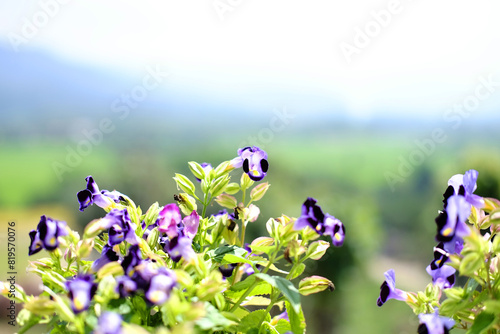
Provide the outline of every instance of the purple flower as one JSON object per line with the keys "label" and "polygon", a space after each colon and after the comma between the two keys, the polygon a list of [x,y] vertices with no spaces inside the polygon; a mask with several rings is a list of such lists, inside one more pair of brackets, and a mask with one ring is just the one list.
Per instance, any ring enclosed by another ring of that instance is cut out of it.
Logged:
{"label": "purple flower", "polygon": [[170,203],[172,204],[168,204],[160,211],[158,219],[158,230],[163,233],[167,233],[170,238],[175,238],[178,234],[178,230],[177,226],[182,220],[182,219],[179,207],[174,203]]}
{"label": "purple flower", "polygon": [[161,267],[157,272],[150,280],[147,290],[145,292],[145,296],[147,300],[151,303],[155,305],[160,305],[164,303],[169,299],[170,293],[176,284],[176,279],[174,273],[163,267]]}
{"label": "purple flower", "polygon": [[406,292],[399,289],[395,288],[395,275],[394,270],[390,269],[384,273],[386,279],[381,286],[380,291],[380,295],[377,300],[377,304],[380,308],[386,301],[390,299],[394,299],[402,301],[407,301],[410,299],[410,295]]}
{"label": "purple flower", "polygon": [[98,321],[98,326],[94,333],[97,334],[122,334],[122,318],[120,314],[113,312],[107,311],[102,313]]}
{"label": "purple flower", "polygon": [[434,249],[434,259],[431,263],[426,269],[429,275],[431,275],[433,282],[433,284],[445,289],[453,287],[455,283],[455,274],[456,270],[452,267],[444,263],[449,262],[449,254],[445,251],[443,242],[438,245]]}
{"label": "purple flower", "polygon": [[120,276],[116,278],[117,284],[117,285],[116,289],[122,299],[123,298],[129,296],[137,290],[137,285],[135,281],[131,278],[128,276]]}
{"label": "purple flower", "polygon": [[86,208],[93,204],[95,204],[100,207],[106,209],[110,207],[115,203],[119,203],[123,199],[123,195],[116,191],[108,192],[110,191],[104,190],[100,191],[92,176],[88,176],[85,180],[87,181],[87,188],[77,193],[77,197],[80,205],[79,210],[82,211]]}
{"label": "purple flower", "polygon": [[444,195],[444,199],[443,201],[446,209],[448,198],[453,195],[460,195],[464,196],[466,201],[472,205],[478,208],[482,208],[484,205],[484,199],[477,195],[473,194],[477,187],[478,171],[472,169],[462,174],[457,174],[451,177],[448,182],[448,187]]}
{"label": "purple flower", "polygon": [[129,275],[133,270],[142,260],[142,254],[140,250],[138,245],[132,245],[129,249],[128,253],[124,258],[121,264],[122,268],[123,268],[126,275]]}
{"label": "purple flower", "polygon": [[109,235],[108,244],[111,246],[119,244],[124,240],[133,245],[138,244],[139,240],[138,236],[135,233],[136,225],[132,223],[128,213],[128,211],[125,207],[125,209],[113,209],[103,218],[102,225],[105,228],[109,228],[108,235]]}
{"label": "purple flower", "polygon": [[222,276],[227,278],[232,276],[234,270],[237,266],[237,264],[235,263],[228,263],[230,264],[225,264],[220,266],[218,269],[221,272]]}
{"label": "purple flower", "polygon": [[194,257],[195,253],[192,247],[192,239],[186,236],[182,235],[178,235],[178,236],[164,241],[164,249],[169,255],[174,262],[178,262],[182,258],[188,260]]}
{"label": "purple flower", "polygon": [[29,248],[29,255],[32,255],[38,252],[42,249],[45,249],[51,251],[57,248],[59,244],[58,237],[68,235],[67,225],[66,222],[52,219],[43,215],[42,215],[40,220],[37,226],[37,230],[33,230],[29,232],[29,235],[31,240]]}
{"label": "purple flower", "polygon": [[273,318],[271,322],[272,325],[276,325],[281,319],[286,320],[288,322],[290,322],[289,316],[286,309],[281,313],[279,314],[274,317]]}
{"label": "purple flower", "polygon": [[345,237],[345,228],[341,221],[334,217],[326,213],[324,222],[325,230],[324,234],[330,236],[332,240],[333,245],[336,247],[342,247]]}
{"label": "purple flower", "polygon": [[82,275],[74,277],[74,279],[66,282],[66,287],[69,292],[69,296],[71,303],[72,310],[76,314],[86,310],[89,308],[91,301],[96,292],[97,288],[97,284],[93,281],[93,277],[90,275]]}
{"label": "purple flower", "polygon": [[316,203],[318,202],[313,198],[310,197],[303,203],[301,216],[295,221],[294,228],[295,230],[299,230],[309,226],[317,233],[320,235],[328,235],[332,238],[332,242],[335,247],[339,247],[342,246],[345,238],[345,228],[341,221],[334,217],[328,214],[324,214],[321,208]]}
{"label": "purple flower", "polygon": [[101,268],[108,263],[119,260],[119,257],[117,253],[113,250],[112,246],[110,246],[106,244],[103,248],[101,254],[101,255],[92,265],[92,269],[95,273],[96,272]]}
{"label": "purple flower", "polygon": [[269,165],[267,159],[267,153],[256,146],[246,147],[238,150],[238,157],[234,158],[231,162],[232,166],[236,168],[243,167],[244,172],[254,181],[260,181],[265,177],[268,170]]}
{"label": "purple flower", "polygon": [[418,315],[420,323],[418,330],[418,334],[447,334],[455,324],[454,320],[446,317],[439,316],[437,307],[435,313],[427,314],[420,314]]}
{"label": "purple flower", "polygon": [[324,225],[325,216],[321,208],[316,204],[316,200],[310,197],[303,203],[302,209],[302,213],[300,217],[296,221],[294,227],[295,230],[299,230],[304,228],[308,226],[315,230],[318,234],[322,235],[325,231],[325,223]]}
{"label": "purple flower", "polygon": [[184,224],[184,228],[183,230],[185,235],[191,239],[193,239],[197,233],[198,230],[200,217],[199,216],[195,210],[193,210],[191,214],[183,219],[182,222]]}
{"label": "purple flower", "polygon": [[470,234],[470,229],[466,222],[471,213],[471,206],[462,195],[451,195],[447,200],[446,210],[441,212],[436,219],[438,230],[436,238],[439,241],[447,242],[452,240],[456,236],[462,238]]}

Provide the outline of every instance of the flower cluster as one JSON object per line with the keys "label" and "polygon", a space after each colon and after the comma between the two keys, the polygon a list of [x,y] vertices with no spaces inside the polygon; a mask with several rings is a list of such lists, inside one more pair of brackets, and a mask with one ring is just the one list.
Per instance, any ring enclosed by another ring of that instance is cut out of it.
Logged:
{"label": "flower cluster", "polygon": [[[81,212],[94,203],[105,210],[105,215],[92,221],[85,227],[83,235],[69,229],[66,223],[42,216],[36,230],[30,232],[29,255],[45,249],[51,257],[30,261],[29,270],[42,278],[43,292],[37,296],[28,296],[20,286],[16,285],[16,300],[24,306],[17,319],[23,333],[37,323],[46,323],[53,333],[100,333],[105,334],[132,333],[247,333],[252,332],[305,333],[305,322],[299,296],[333,289],[333,283],[327,278],[315,275],[303,278],[306,260],[320,260],[330,246],[330,241],[320,240],[321,236],[330,236],[332,245],[339,247],[344,243],[345,229],[341,221],[321,210],[314,198],[306,198],[299,219],[284,216],[263,221],[269,234],[246,242],[245,233],[248,224],[260,221],[260,209],[254,204],[263,198],[270,186],[268,182],[254,183],[264,179],[269,169],[266,152],[257,147],[238,149],[238,156],[215,167],[208,163],[188,162],[196,183],[180,173],[173,178],[181,192],[174,195],[174,201],[161,206],[156,202],[144,213],[129,197],[117,191],[100,190],[92,176],[86,178],[86,188],[76,193]],[[223,209],[216,214],[209,215],[206,210],[217,202]],[[243,169],[239,182],[231,182],[231,173]]]}
{"label": "flower cluster", "polygon": [[[437,226],[436,240],[438,244],[434,249],[434,258],[426,269],[432,280],[425,291],[416,293],[399,290],[395,286],[395,272],[391,269],[385,273],[386,279],[381,287],[377,305],[382,306],[389,298],[404,301],[418,314],[420,324],[417,332],[436,334],[448,333],[454,326],[464,329],[468,329],[470,333],[496,333],[500,328],[500,320],[497,316],[500,311],[498,300],[500,296],[500,258],[500,239],[497,235],[500,230],[500,201],[490,198],[483,198],[475,194],[478,171],[470,170],[462,174],[453,175],[449,180],[447,189],[444,193],[443,207],[435,221]],[[456,275],[467,277],[466,286],[456,286]],[[443,301],[443,292],[446,297]]]}

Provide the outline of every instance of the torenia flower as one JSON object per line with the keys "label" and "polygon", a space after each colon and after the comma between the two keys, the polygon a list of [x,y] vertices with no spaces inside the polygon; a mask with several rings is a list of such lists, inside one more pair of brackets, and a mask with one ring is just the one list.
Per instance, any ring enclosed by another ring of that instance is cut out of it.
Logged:
{"label": "torenia flower", "polygon": [[444,203],[446,209],[448,198],[453,195],[460,195],[464,196],[466,201],[472,205],[478,208],[482,208],[484,205],[484,199],[477,195],[473,194],[477,187],[478,171],[472,169],[462,174],[457,174],[451,177],[448,182],[448,187],[444,195]]}
{"label": "torenia flower", "polygon": [[412,299],[410,294],[395,287],[395,274],[393,268],[384,273],[386,279],[381,286],[380,291],[380,295],[377,300],[377,304],[380,308],[386,301],[390,299],[394,299],[402,301],[408,301]]}
{"label": "torenia flower", "polygon": [[302,213],[300,217],[296,221],[294,227],[295,230],[299,230],[304,228],[308,226],[315,230],[318,234],[322,235],[325,231],[325,226],[324,224],[325,216],[320,206],[316,205],[317,201],[310,197],[303,203],[302,209]]}
{"label": "torenia flower", "polygon": [[434,249],[434,259],[431,263],[426,269],[427,273],[432,276],[433,284],[445,289],[453,287],[455,283],[455,274],[456,270],[452,267],[444,263],[449,262],[449,254],[445,251],[443,242],[438,245]]}
{"label": "torenia flower", "polygon": [[92,269],[95,273],[96,272],[101,268],[108,263],[119,260],[119,257],[112,247],[108,245],[104,245],[104,246],[101,252],[101,256],[92,264]]}
{"label": "torenia flower", "polygon": [[171,203],[166,205],[160,212],[158,218],[158,230],[163,233],[167,233],[169,238],[173,238],[177,236],[178,232],[177,225],[181,222],[182,218],[179,207],[175,203]]}
{"label": "torenia flower", "polygon": [[436,220],[438,227],[438,232],[436,238],[438,241],[449,242],[456,236],[462,238],[470,234],[470,229],[466,222],[471,213],[471,206],[462,195],[452,195],[447,200],[446,210],[441,212],[440,213]]}
{"label": "torenia flower", "polygon": [[104,228],[109,228],[109,235],[108,244],[111,246],[119,244],[124,240],[128,242],[133,245],[138,244],[139,239],[137,235],[135,234],[136,224],[132,223],[127,209],[112,209],[103,219],[102,223]]}
{"label": "torenia flower", "polygon": [[317,201],[313,198],[310,197],[303,203],[301,216],[296,221],[294,227],[295,230],[299,230],[304,228],[307,226],[311,227],[314,231],[320,235],[328,235],[332,238],[332,242],[334,246],[338,247],[342,246],[345,238],[345,228],[340,220],[328,214],[324,214],[320,206],[316,205]]}
{"label": "torenia flower", "polygon": [[182,222],[184,224],[184,228],[183,230],[185,235],[191,239],[193,239],[197,233],[199,225],[199,222],[200,218],[196,211],[193,210],[191,214],[183,219]]}
{"label": "torenia flower", "polygon": [[263,150],[255,146],[242,148],[238,150],[238,156],[231,161],[231,165],[236,168],[243,167],[244,172],[254,181],[260,181],[266,176],[269,166],[267,159],[267,153]]}
{"label": "torenia flower", "polygon": [[124,258],[121,264],[122,267],[126,275],[130,275],[133,271],[134,267],[138,265],[142,260],[142,255],[141,250],[140,250],[138,245],[132,245],[129,249],[128,253]]}
{"label": "torenia flower", "polygon": [[88,309],[90,305],[92,299],[97,289],[97,284],[93,281],[93,277],[90,275],[82,275],[74,277],[74,279],[66,282],[66,287],[69,292],[69,297],[71,301],[71,306],[74,313],[79,313]]}
{"label": "torenia flower", "polygon": [[98,326],[94,332],[96,334],[122,334],[122,318],[120,314],[113,312],[107,311],[100,315],[98,322]]}
{"label": "torenia flower", "polygon": [[330,236],[333,244],[336,248],[342,246],[345,238],[345,228],[342,222],[338,219],[326,213],[324,224],[325,226],[325,230],[324,234]]}
{"label": "torenia flower", "polygon": [[33,230],[29,232],[29,234],[31,241],[29,248],[29,255],[32,255],[38,252],[42,249],[45,249],[51,251],[57,248],[59,244],[58,237],[68,235],[67,225],[66,222],[52,219],[42,214],[39,224],[38,222],[37,230]]}
{"label": "torenia flower", "polygon": [[182,258],[188,260],[194,257],[195,253],[192,247],[192,241],[189,237],[182,235],[164,241],[164,249],[169,255],[174,262],[178,262]]}
{"label": "torenia flower", "polygon": [[145,293],[146,299],[151,303],[155,305],[160,305],[164,303],[169,299],[170,293],[176,284],[176,279],[173,272],[163,267],[160,267],[156,275],[151,278],[149,285]]}
{"label": "torenia flower", "polygon": [[439,316],[437,307],[435,313],[427,314],[418,314],[420,324],[418,328],[418,333],[427,334],[447,334],[455,324],[454,320],[446,317]]}
{"label": "torenia flower", "polygon": [[80,205],[79,210],[82,211],[91,205],[95,204],[100,207],[106,209],[111,207],[114,203],[119,203],[122,198],[122,194],[116,191],[112,191],[112,192],[105,190],[100,191],[92,176],[88,176],[85,180],[87,181],[87,188],[77,193],[77,197]]}

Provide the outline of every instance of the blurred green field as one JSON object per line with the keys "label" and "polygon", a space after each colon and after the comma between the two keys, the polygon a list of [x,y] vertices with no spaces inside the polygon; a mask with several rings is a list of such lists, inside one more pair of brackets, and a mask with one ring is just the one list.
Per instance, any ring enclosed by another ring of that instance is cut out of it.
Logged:
{"label": "blurred green field", "polygon": [[[397,171],[400,159],[415,150],[414,140],[425,136],[425,130],[391,133],[383,130],[355,129],[312,131],[291,129],[274,137],[265,147],[269,156],[270,168],[267,179],[271,187],[264,201],[258,203],[262,217],[249,228],[248,235],[254,237],[262,235],[266,219],[284,214],[298,217],[303,202],[308,196],[315,197],[324,210],[342,220],[346,226],[347,236],[345,246],[339,249],[329,249],[325,258],[307,269],[309,274],[316,274],[331,278],[336,286],[336,291],[303,298],[310,333],[414,333],[419,323],[409,308],[393,300],[379,309],[376,302],[384,273],[393,263],[397,278],[400,267],[401,278],[397,283],[399,288],[412,290],[423,289],[428,282],[425,267],[431,259],[435,230],[434,219],[441,204],[441,197],[450,176],[474,167],[481,172],[477,194],[496,197],[500,192],[500,147],[488,146],[480,137],[469,136],[470,140],[451,140],[439,147],[401,183],[391,190],[384,175],[388,171]],[[85,187],[85,176],[92,174],[102,189],[116,189],[126,194],[145,209],[156,200],[161,206],[173,201],[173,196],[177,191],[172,178],[176,171],[188,175],[187,160],[216,163],[234,158],[237,148],[233,146],[255,130],[249,129],[240,133],[231,132],[232,140],[220,137],[211,138],[200,132],[188,140],[158,141],[158,133],[134,142],[132,134],[124,140],[117,136],[96,147],[76,166],[62,175],[62,183],[53,168],[54,162],[64,162],[67,156],[66,147],[75,143],[67,140],[16,141],[0,147],[2,160],[0,180],[0,222],[14,221],[18,222],[18,252],[19,280],[36,292],[35,281],[31,275],[26,276],[21,268],[27,265],[28,230],[35,228],[41,214],[66,221],[74,229],[81,231],[87,222],[104,214],[101,210],[93,207],[83,213],[79,212],[75,193]],[[0,263],[0,271],[5,272],[5,263]],[[219,209],[215,206],[209,209],[215,213]]]}

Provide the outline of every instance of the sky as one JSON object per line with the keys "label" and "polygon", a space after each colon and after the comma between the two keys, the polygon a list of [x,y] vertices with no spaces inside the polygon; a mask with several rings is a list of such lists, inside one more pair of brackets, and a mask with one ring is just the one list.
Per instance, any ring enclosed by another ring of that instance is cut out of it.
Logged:
{"label": "sky", "polygon": [[456,104],[468,104],[468,112],[485,118],[495,113],[500,101],[500,37],[499,2],[493,0],[465,1],[447,0],[439,1],[417,0],[292,1],[218,0],[192,1],[152,0],[138,1],[118,0],[101,1],[47,0],[3,0],[0,4],[0,41],[17,52],[37,49],[47,51],[62,59],[122,71],[139,71],[147,66],[158,66],[168,70],[177,89],[196,90],[216,99],[243,99],[247,106],[256,110],[291,105],[302,111],[328,112],[337,107],[358,118],[409,114],[446,119]]}

